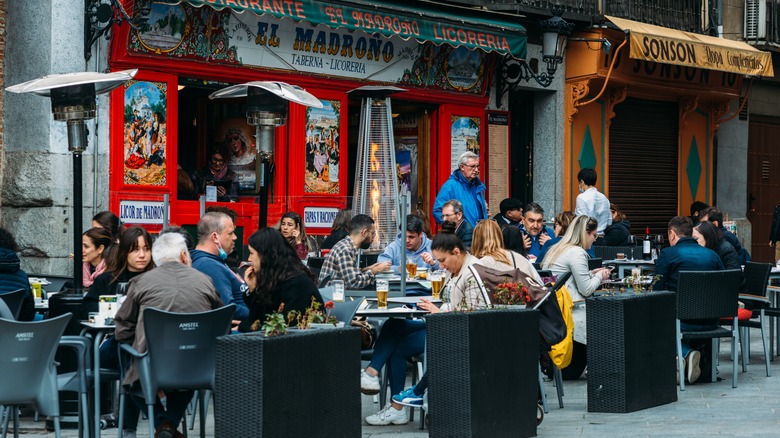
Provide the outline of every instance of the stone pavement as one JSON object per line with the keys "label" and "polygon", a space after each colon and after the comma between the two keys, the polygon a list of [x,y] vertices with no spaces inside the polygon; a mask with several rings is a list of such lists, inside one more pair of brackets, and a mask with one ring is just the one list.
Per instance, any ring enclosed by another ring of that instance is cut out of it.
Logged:
{"label": "stone pavement", "polygon": [[[728,358],[730,347],[728,342],[724,342],[721,349],[720,375],[724,380],[717,383],[699,383],[687,386],[685,391],[678,391],[678,402],[627,414],[600,414],[587,412],[587,388],[585,379],[565,382],[564,409],[558,409],[555,389],[551,382],[546,382],[545,387],[550,411],[538,429],[538,437],[563,437],[578,436],[593,437],[656,436],[661,437],[720,436],[780,436],[780,359],[771,364],[772,377],[766,377],[762,358],[760,338],[757,331],[753,331],[752,342],[752,352],[747,373],[740,373],[738,388],[731,389],[731,364]],[[363,437],[397,437],[420,438],[428,436],[427,431],[418,430],[419,422],[407,425],[379,427],[363,425]],[[33,423],[30,418],[24,418],[22,431],[25,437],[54,437],[53,433],[45,433],[42,429],[42,423]],[[371,396],[362,396],[364,417],[380,409]],[[213,412],[209,414],[207,436],[214,437]],[[77,437],[76,430],[65,430],[62,437]],[[102,436],[115,437],[118,430],[109,428]],[[141,420],[138,437],[147,437],[143,433],[145,422]],[[197,427],[189,436],[198,436]]]}

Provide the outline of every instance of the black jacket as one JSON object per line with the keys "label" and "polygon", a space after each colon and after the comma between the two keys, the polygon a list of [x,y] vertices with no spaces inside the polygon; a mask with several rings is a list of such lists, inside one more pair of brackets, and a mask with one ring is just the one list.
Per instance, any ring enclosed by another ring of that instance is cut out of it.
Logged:
{"label": "black jacket", "polygon": [[0,248],[0,294],[10,293],[22,289],[26,291],[19,316],[19,321],[32,321],[35,316],[35,303],[28,277],[26,273],[20,269],[20,260],[15,252],[4,248]]}
{"label": "black jacket", "polygon": [[[742,263],[739,255],[732,245],[726,239],[721,239],[715,251],[721,259],[725,269],[730,270],[742,270]],[[746,281],[743,274],[739,292],[742,293],[747,293],[747,288]]]}
{"label": "black jacket", "polygon": [[772,224],[770,229],[770,233],[769,240],[774,243],[780,241],[780,205],[774,207],[773,217]]}
{"label": "black jacket", "polygon": [[628,240],[631,233],[630,230],[630,221],[626,220],[614,222],[605,229],[604,236],[605,245],[610,246],[624,246],[629,245]]}
{"label": "black jacket", "polygon": [[302,272],[278,284],[276,288],[268,294],[258,294],[257,291],[251,293],[245,298],[250,309],[248,318],[238,326],[239,331],[244,332],[252,331],[252,324],[256,321],[260,321],[260,325],[265,322],[267,315],[277,311],[280,304],[284,303],[283,315],[286,321],[288,312],[294,309],[302,314],[311,306],[312,297],[323,305],[323,300],[318,289],[311,278],[307,274]]}
{"label": "black jacket", "polygon": [[349,232],[340,228],[339,230],[333,230],[330,235],[326,237],[321,246],[321,249],[332,249],[334,245],[344,238],[348,236]]}
{"label": "black jacket", "polygon": [[499,226],[503,229],[506,226],[512,226],[519,227],[521,222],[517,222],[513,221],[502,214],[501,213],[497,213],[493,218],[493,220],[497,222]]}

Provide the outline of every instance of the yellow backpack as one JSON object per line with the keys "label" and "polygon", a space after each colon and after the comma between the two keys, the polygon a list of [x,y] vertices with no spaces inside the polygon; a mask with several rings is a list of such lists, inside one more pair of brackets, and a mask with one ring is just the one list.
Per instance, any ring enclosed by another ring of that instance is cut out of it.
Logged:
{"label": "yellow backpack", "polygon": [[571,363],[573,348],[573,333],[574,325],[572,313],[573,303],[569,292],[566,285],[562,285],[556,292],[559,307],[567,328],[567,333],[564,340],[557,344],[553,345],[549,353],[552,360],[560,370],[566,367]]}

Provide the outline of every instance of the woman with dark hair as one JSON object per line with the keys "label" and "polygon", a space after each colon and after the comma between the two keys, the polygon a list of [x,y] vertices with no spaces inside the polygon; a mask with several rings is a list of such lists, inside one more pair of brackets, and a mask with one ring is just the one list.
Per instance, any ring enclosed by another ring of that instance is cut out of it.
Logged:
{"label": "woman with dark hair", "polygon": [[307,237],[301,216],[297,213],[288,211],[284,213],[280,221],[278,231],[287,239],[289,243],[295,250],[301,260],[306,259],[309,252],[315,251],[314,247]]}
{"label": "woman with dark hair", "polygon": [[98,312],[100,295],[116,295],[120,284],[125,283],[136,276],[153,268],[154,264],[151,258],[152,237],[147,230],[139,226],[133,226],[125,230],[112,257],[108,262],[106,271],[99,276],[95,278],[94,282],[85,296],[80,308],[79,318],[83,320],[88,319],[90,312]]}
{"label": "woman with dark hair", "polygon": [[341,240],[349,235],[349,224],[353,214],[352,209],[342,209],[337,214],[332,225],[332,229],[330,235],[326,237],[321,246],[321,249],[332,249],[333,246]]}
{"label": "woman with dark hair", "polygon": [[267,315],[277,311],[281,304],[284,304],[283,313],[286,319],[289,312],[293,310],[303,313],[310,307],[313,299],[320,303],[324,303],[315,282],[315,278],[280,232],[272,228],[263,228],[252,234],[248,240],[249,255],[248,259],[252,265],[244,272],[244,279],[250,290],[247,302],[251,312],[245,322],[235,321],[240,332],[259,331]]}
{"label": "woman with dark hair", "polygon": [[207,165],[202,169],[193,173],[191,178],[193,183],[194,189],[197,194],[206,194],[206,186],[216,186],[217,198],[218,202],[237,202],[239,198],[239,183],[237,173],[227,167],[227,154],[220,148],[213,148],[209,153]]}
{"label": "woman with dark hair", "polygon": [[28,277],[26,273],[20,267],[21,263],[17,252],[19,249],[13,235],[7,230],[0,228],[0,295],[17,291],[21,289],[25,290],[22,306],[18,319],[20,321],[32,321],[35,317],[35,303]]}
{"label": "woman with dark hair", "polygon": [[607,227],[604,232],[604,244],[610,246],[622,246],[629,245],[629,236],[631,235],[630,226],[630,221],[627,220],[625,215],[616,204],[610,202],[610,209],[612,220],[612,224]]}
{"label": "woman with dark hair", "polygon": [[82,257],[83,265],[82,270],[83,286],[88,289],[97,277],[101,275],[106,269],[106,256],[110,247],[114,242],[111,233],[106,228],[91,228],[83,233],[82,238]]}
{"label": "woman with dark hair", "polygon": [[103,211],[96,214],[92,219],[92,228],[102,228],[107,230],[110,232],[113,243],[118,243],[122,233],[124,231],[124,227],[121,223],[120,219],[112,211]]}
{"label": "woman with dark hair", "polygon": [[522,233],[518,227],[508,226],[502,228],[502,234],[505,249],[515,252],[525,257],[528,256],[527,248],[525,247]]}
{"label": "woman with dark hair", "polygon": [[[732,245],[724,239],[721,231],[711,222],[705,221],[699,223],[693,228],[692,237],[697,240],[700,246],[708,248],[717,253],[721,260],[725,269],[730,270],[737,269],[742,270],[740,257]],[[747,287],[746,282],[743,275],[742,282],[740,286],[740,293],[747,293]]]}

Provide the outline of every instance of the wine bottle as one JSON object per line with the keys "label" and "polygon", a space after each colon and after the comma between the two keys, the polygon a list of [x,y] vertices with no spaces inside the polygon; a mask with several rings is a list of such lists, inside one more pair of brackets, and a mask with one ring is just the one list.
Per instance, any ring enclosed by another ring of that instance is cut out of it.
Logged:
{"label": "wine bottle", "polygon": [[646,233],[645,238],[643,242],[643,259],[646,260],[651,260],[651,245],[652,247],[649,227],[646,227]]}

